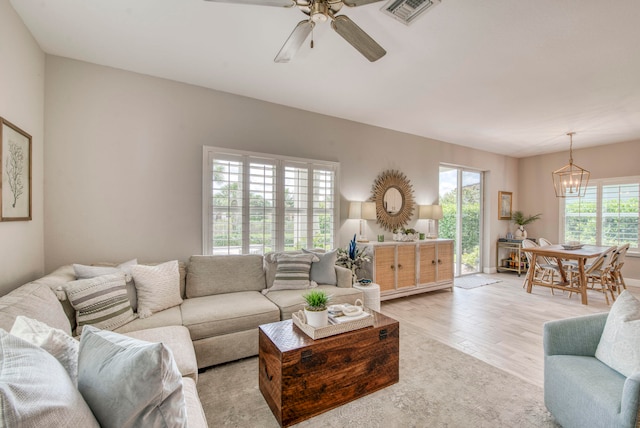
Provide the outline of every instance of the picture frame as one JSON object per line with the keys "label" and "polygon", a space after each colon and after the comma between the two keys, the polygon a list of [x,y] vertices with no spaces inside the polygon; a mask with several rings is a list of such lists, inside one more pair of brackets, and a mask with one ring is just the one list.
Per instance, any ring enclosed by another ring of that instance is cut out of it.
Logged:
{"label": "picture frame", "polygon": [[498,200],[498,216],[499,220],[512,220],[512,192],[499,191]]}
{"label": "picture frame", "polygon": [[0,116],[0,221],[32,221],[32,136]]}

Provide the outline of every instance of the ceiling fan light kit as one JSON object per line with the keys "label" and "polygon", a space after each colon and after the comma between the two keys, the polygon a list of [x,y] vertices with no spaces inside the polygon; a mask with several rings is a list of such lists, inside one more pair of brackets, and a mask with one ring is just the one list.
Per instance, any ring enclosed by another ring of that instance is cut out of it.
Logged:
{"label": "ceiling fan light kit", "polygon": [[205,0],[207,1],[268,6],[285,7],[297,6],[309,18],[298,23],[274,59],[275,63],[285,63],[290,61],[311,33],[315,24],[325,22],[330,19],[332,28],[350,44],[371,62],[376,61],[385,55],[386,51],[371,37],[345,15],[336,15],[344,5],[351,7],[355,7],[377,2],[382,0],[255,0]]}

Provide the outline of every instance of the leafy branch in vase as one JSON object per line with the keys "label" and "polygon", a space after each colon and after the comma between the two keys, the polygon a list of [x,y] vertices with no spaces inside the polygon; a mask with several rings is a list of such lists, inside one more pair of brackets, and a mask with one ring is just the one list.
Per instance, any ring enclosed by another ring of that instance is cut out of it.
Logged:
{"label": "leafy branch in vase", "polygon": [[13,196],[13,202],[12,207],[15,208],[18,198],[23,194],[24,186],[22,181],[22,177],[24,164],[24,156],[23,149],[17,144],[9,141],[9,155],[6,162],[6,170],[8,178],[8,183]]}

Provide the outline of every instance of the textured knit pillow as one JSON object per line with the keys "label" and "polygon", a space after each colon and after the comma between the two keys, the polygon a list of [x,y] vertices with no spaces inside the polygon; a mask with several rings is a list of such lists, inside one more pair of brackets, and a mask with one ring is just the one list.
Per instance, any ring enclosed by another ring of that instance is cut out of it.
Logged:
{"label": "textured knit pillow", "polygon": [[599,343],[595,354],[597,358],[608,366],[627,377],[640,372],[640,301],[626,290],[616,299],[611,308]]}
{"label": "textured knit pillow", "polygon": [[82,327],[86,325],[93,325],[100,328],[115,329],[137,318],[132,310],[126,291],[125,274],[122,272],[93,278],[78,280],[67,283],[65,288],[69,301],[76,311],[76,317],[77,327],[76,334],[81,335]]}
{"label": "textured knit pillow", "polygon": [[56,358],[65,369],[75,386],[77,386],[77,367],[79,342],[68,334],[61,330],[53,328],[37,320],[22,316],[18,316],[15,321],[10,333],[27,341],[32,344],[40,347]]}
{"label": "textured knit pillow", "polygon": [[309,250],[303,249],[302,251],[307,254],[314,254],[320,259],[311,265],[310,276],[310,280],[316,282],[317,284],[330,285],[337,285],[337,281],[335,265],[337,258],[337,249],[324,253],[313,252]]}
{"label": "textured knit pillow", "polygon": [[310,281],[310,271],[312,263],[320,260],[316,254],[299,254],[295,255],[287,254],[280,254],[277,258],[277,267],[273,286],[268,290],[271,291],[289,289],[306,289],[315,287],[318,284]]}
{"label": "textured knit pillow", "polygon": [[80,340],[80,348],[78,368],[78,388],[84,398],[102,427],[132,428],[136,427],[186,427],[187,419],[182,377],[170,350],[161,343],[152,343],[136,339],[113,332],[101,330],[88,326],[84,330]]}
{"label": "textured knit pillow", "polygon": [[0,427],[99,427],[89,407],[63,367],[53,356],[43,349],[0,329]]}
{"label": "textured knit pillow", "polygon": [[132,259],[116,266],[98,265],[92,265],[92,266],[77,264],[73,264],[73,268],[77,279],[86,279],[109,274],[124,272],[125,276],[127,293],[133,310],[135,312],[137,308],[137,299],[135,287],[132,280],[132,270],[133,266],[137,265],[137,259]]}
{"label": "textured knit pillow", "polygon": [[180,277],[178,261],[171,261],[154,266],[137,265],[133,267],[132,272],[138,298],[138,313],[141,318],[146,318],[152,315],[153,313],[179,305],[183,302],[180,292]]}

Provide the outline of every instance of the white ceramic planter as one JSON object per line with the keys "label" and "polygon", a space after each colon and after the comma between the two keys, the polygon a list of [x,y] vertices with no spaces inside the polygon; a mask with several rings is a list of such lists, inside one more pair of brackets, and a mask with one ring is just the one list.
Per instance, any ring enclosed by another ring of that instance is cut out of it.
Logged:
{"label": "white ceramic planter", "polygon": [[306,323],[311,326],[315,328],[327,327],[328,323],[328,310],[326,309],[323,311],[310,311],[305,308],[304,311],[306,319]]}

